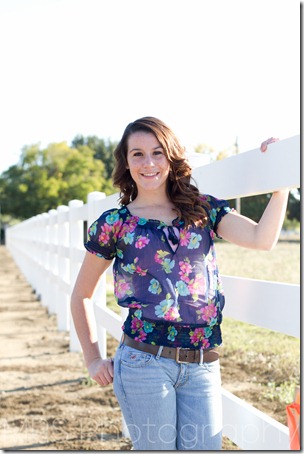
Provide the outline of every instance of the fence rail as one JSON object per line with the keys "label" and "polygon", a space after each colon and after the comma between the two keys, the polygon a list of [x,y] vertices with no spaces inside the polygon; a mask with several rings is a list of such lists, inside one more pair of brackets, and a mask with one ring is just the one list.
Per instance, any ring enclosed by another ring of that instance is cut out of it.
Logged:
{"label": "fence rail", "polygon": [[[50,313],[56,313],[58,329],[70,332],[70,351],[81,351],[70,314],[70,296],[85,253],[83,245],[84,228],[92,223],[105,210],[118,206],[118,194],[106,197],[104,193],[95,192],[88,194],[87,204],[79,200],[71,200],[67,206],[62,206],[31,218],[6,230],[6,244],[17,264]],[[300,187],[300,137],[296,136],[272,144],[266,154],[262,154],[257,150],[252,150],[230,158],[194,169],[193,176],[201,192],[228,199],[270,192],[287,187],[291,188]],[[226,298],[225,315],[233,318],[296,337],[300,337],[300,286],[228,276],[222,276]],[[227,436],[243,450],[289,450],[289,433],[287,427],[222,388],[223,408],[223,434]],[[119,340],[121,336],[121,327],[127,311],[123,310],[120,317],[106,306],[106,279],[104,275],[92,299],[91,313],[96,319],[96,326],[102,355],[106,357],[106,332]],[[289,300],[289,312],[283,311],[283,305]]]}

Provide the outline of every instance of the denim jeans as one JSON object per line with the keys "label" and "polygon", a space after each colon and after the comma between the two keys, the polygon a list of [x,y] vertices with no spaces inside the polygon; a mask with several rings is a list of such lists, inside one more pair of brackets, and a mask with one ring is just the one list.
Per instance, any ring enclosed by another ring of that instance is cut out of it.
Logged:
{"label": "denim jeans", "polygon": [[195,363],[179,364],[174,360],[155,356],[132,348],[121,343],[115,355],[114,366],[114,391],[116,395],[132,440],[133,448],[137,450],[220,450],[222,443],[222,413],[221,382],[219,360],[214,362],[201,364]]}

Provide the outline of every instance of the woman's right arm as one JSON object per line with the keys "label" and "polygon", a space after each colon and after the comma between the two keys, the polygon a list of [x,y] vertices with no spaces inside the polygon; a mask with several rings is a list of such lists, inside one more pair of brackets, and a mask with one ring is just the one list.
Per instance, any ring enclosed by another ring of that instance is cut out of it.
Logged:
{"label": "woman's right arm", "polygon": [[81,344],[86,365],[92,378],[101,385],[105,386],[113,381],[113,366],[111,361],[106,359],[102,359],[99,350],[95,325],[95,320],[90,319],[90,311],[87,306],[92,304],[91,299],[100,279],[103,274],[111,264],[111,260],[106,260],[88,252],[86,254],[74,286],[71,298],[71,311],[76,331]]}

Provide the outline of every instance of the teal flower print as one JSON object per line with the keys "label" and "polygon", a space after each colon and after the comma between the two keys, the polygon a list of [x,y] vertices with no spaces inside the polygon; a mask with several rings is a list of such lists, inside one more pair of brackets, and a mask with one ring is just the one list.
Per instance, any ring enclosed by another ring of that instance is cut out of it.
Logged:
{"label": "teal flower print", "polygon": [[125,244],[132,244],[134,240],[134,233],[127,232],[123,239]]}
{"label": "teal flower print", "polygon": [[206,327],[205,329],[204,327],[204,334],[205,338],[209,338],[212,334],[212,329],[210,327]]}
{"label": "teal flower print", "polygon": [[214,208],[210,210],[210,219],[213,224],[215,223],[217,216],[217,210]]}
{"label": "teal flower print", "polygon": [[160,294],[162,290],[162,289],[158,280],[154,279],[153,278],[150,282],[150,285],[148,289],[152,294]]}
{"label": "teal flower print", "polygon": [[143,328],[145,332],[145,333],[149,333],[153,331],[154,328],[152,323],[150,323],[146,321],[144,321],[144,325]]}
{"label": "teal flower print", "polygon": [[130,264],[124,265],[122,263],[121,267],[123,270],[131,274],[134,274],[135,270],[135,268],[134,264]]}
{"label": "teal flower print", "polygon": [[116,251],[117,253],[117,257],[121,259],[123,258],[123,253],[121,249],[117,249]]}
{"label": "teal flower print", "polygon": [[97,229],[98,221],[95,221],[91,226],[89,229],[89,236],[93,236],[96,235]]}
{"label": "teal flower print", "polygon": [[119,219],[119,215],[117,211],[114,211],[110,213],[106,218],[106,222],[111,225],[118,221]]}
{"label": "teal flower print", "polygon": [[172,261],[169,259],[164,259],[163,263],[162,264],[163,269],[167,274],[172,272],[172,268],[173,269],[175,265],[175,261],[173,259]]}
{"label": "teal flower print", "polygon": [[168,333],[167,339],[173,342],[174,341],[176,336],[178,332],[177,331],[173,326],[170,326],[168,327],[168,331],[169,335]]}
{"label": "teal flower print", "polygon": [[141,319],[142,315],[142,311],[139,309],[137,309],[134,314],[136,318],[137,317],[139,319]]}
{"label": "teal flower print", "polygon": [[143,218],[140,218],[138,221],[138,225],[145,225],[147,223],[147,219]]}
{"label": "teal flower print", "polygon": [[155,314],[157,317],[164,318],[169,309],[173,304],[174,303],[173,299],[170,299],[170,294],[166,294],[166,299],[160,302],[160,304],[155,307]]}
{"label": "teal flower print", "polygon": [[190,241],[188,247],[188,249],[198,249],[200,245],[200,241],[202,240],[202,236],[199,234],[193,233],[192,231]]}
{"label": "teal flower print", "polygon": [[190,294],[190,292],[186,283],[182,281],[178,281],[177,283],[176,281],[176,286],[178,294],[182,296],[185,296]]}

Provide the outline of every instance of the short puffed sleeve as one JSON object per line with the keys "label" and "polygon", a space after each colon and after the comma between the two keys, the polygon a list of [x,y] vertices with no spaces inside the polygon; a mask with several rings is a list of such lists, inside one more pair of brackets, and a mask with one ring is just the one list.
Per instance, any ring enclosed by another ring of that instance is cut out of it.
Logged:
{"label": "short puffed sleeve", "polygon": [[120,215],[120,209],[111,209],[104,212],[88,229],[88,240],[84,244],[87,251],[107,260],[112,260],[116,255],[116,249],[117,237],[122,225],[123,221]]}
{"label": "short puffed sleeve", "polygon": [[208,211],[209,217],[209,223],[211,228],[215,233],[217,237],[221,239],[221,238],[217,233],[218,224],[225,215],[234,210],[230,208],[229,204],[226,200],[222,199],[218,199],[215,197],[210,195],[206,195],[202,198],[207,201],[210,207]]}

